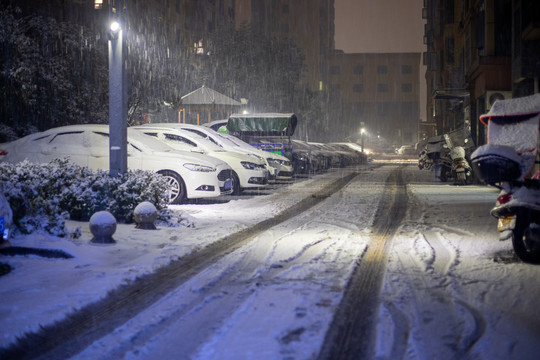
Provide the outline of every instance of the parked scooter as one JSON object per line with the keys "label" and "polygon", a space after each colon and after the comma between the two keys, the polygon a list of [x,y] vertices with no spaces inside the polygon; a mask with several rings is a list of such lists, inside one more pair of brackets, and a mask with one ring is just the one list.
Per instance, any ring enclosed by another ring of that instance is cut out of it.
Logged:
{"label": "parked scooter", "polygon": [[473,173],[471,167],[466,159],[467,150],[472,151],[473,143],[468,137],[469,132],[464,129],[459,129],[450,133],[433,137],[428,140],[423,150],[419,155],[419,160],[418,165],[419,169],[435,169],[436,175],[443,183],[453,179],[455,184],[464,185],[471,182]]}
{"label": "parked scooter", "polygon": [[427,170],[431,170],[431,169],[433,166],[433,160],[429,158],[428,154],[426,149],[425,149],[421,151],[419,155],[418,166],[420,170],[424,169]]}
{"label": "parked scooter", "polygon": [[452,172],[452,176],[456,185],[465,185],[470,182],[472,175],[472,170],[468,162],[465,157],[465,150],[462,146],[457,146],[450,149],[449,154],[452,161],[452,166],[451,170]]}
{"label": "parked scooter", "polygon": [[471,157],[473,168],[483,182],[501,189],[494,208],[490,214],[499,219],[497,228],[501,240],[511,239],[515,253],[522,260],[529,263],[540,264],[540,172],[537,168],[538,142],[540,119],[540,93],[532,96],[499,101],[495,102],[488,114],[482,115],[480,119],[488,128],[488,144],[480,147],[473,153]]}

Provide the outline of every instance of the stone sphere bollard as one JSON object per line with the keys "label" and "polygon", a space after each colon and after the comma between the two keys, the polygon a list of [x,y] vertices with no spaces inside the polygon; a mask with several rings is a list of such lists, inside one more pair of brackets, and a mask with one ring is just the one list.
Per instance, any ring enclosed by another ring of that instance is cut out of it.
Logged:
{"label": "stone sphere bollard", "polygon": [[103,244],[112,244],[117,242],[111,237],[116,232],[117,223],[115,217],[111,213],[107,211],[98,211],[91,216],[89,223],[90,230],[94,237],[91,240],[92,243]]}
{"label": "stone sphere bollard", "polygon": [[142,201],[134,210],[134,220],[136,224],[136,228],[139,229],[155,230],[156,228],[154,224],[157,218],[157,210],[155,206],[151,203],[147,201]]}

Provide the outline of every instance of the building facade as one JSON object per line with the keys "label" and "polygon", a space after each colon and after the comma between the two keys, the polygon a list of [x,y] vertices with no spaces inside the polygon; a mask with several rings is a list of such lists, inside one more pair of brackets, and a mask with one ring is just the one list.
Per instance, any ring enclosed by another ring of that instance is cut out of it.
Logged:
{"label": "building facade", "polygon": [[329,88],[330,104],[331,113],[341,120],[340,125],[340,132],[351,136],[351,140],[356,140],[362,127],[371,135],[376,135],[385,139],[387,143],[396,146],[415,144],[418,140],[418,130],[420,107],[419,100],[420,88],[419,75],[421,53],[373,53],[347,54],[340,52],[335,52],[330,59],[329,78],[330,84]]}
{"label": "building facade", "polygon": [[423,61],[427,68],[426,74],[427,92],[427,125],[429,135],[436,135],[463,127],[469,128],[475,145],[485,144],[486,138],[486,129],[478,120],[480,115],[488,112],[494,101],[538,93],[538,80],[540,73],[540,2],[536,0],[424,0],[423,16],[426,20],[424,39],[427,51],[423,55]]}

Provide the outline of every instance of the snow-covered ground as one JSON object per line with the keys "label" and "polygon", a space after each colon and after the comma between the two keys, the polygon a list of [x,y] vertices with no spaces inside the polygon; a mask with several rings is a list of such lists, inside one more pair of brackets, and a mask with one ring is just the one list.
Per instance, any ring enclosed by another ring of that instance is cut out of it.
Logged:
{"label": "snow-covered ground", "polygon": [[[310,359],[316,357],[356,261],[365,251],[373,237],[371,227],[387,176],[396,165],[361,167],[360,173],[348,186],[319,204],[260,235],[247,245],[216,262],[109,334],[97,340],[74,359],[146,359],[150,358],[241,359]],[[409,209],[406,219],[392,240],[382,293],[377,333],[377,359],[434,359],[534,359],[540,343],[540,287],[536,286],[540,267],[521,263],[511,254],[511,244],[497,241],[496,221],[488,215],[498,193],[494,190],[483,186],[457,187],[435,181],[431,172],[419,171],[414,164],[404,168],[403,175],[408,184]],[[38,257],[0,257],[0,261],[11,264],[15,270],[0,278],[0,347],[6,346],[24,332],[33,331],[105,296],[108,291],[210,244],[226,235],[277,214],[352,170],[347,168],[278,188],[263,195],[244,196],[226,203],[174,206],[192,227],[138,230],[132,225],[119,225],[114,237],[118,242],[113,245],[91,245],[88,224],[69,222],[70,227],[81,227],[84,236],[77,240],[57,238],[40,234],[18,237],[11,240],[12,245],[64,250],[75,257],[71,259],[46,259]]]}

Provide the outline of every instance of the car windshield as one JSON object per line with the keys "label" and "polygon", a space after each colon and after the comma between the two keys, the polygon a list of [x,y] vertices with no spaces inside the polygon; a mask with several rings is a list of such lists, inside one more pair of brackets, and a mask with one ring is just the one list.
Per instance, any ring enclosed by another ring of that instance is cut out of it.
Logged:
{"label": "car windshield", "polygon": [[183,129],[178,131],[170,130],[162,130],[163,134],[165,138],[171,141],[180,141],[184,143],[189,143],[194,147],[198,147],[211,152],[221,152],[226,151],[209,138],[196,131],[192,131],[189,129]]}
{"label": "car windshield", "polygon": [[135,130],[128,129],[128,136],[129,140],[132,144],[134,146],[142,151],[146,151],[153,152],[151,151],[168,152],[174,152],[175,150],[171,147],[160,141]]}
{"label": "car windshield", "polygon": [[217,133],[218,137],[224,141],[229,143],[233,145],[234,146],[247,149],[254,149],[254,147],[235,137],[227,134],[223,134]]}

